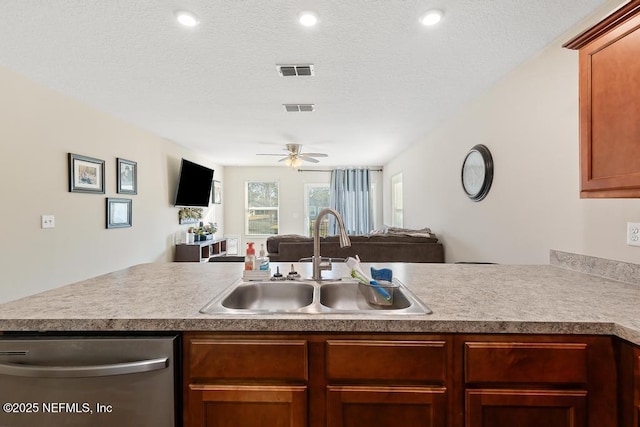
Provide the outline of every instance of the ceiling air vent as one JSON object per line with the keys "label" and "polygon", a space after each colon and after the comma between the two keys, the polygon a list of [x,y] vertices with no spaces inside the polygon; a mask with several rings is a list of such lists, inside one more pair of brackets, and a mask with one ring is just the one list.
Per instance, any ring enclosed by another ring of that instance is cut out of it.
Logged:
{"label": "ceiling air vent", "polygon": [[286,112],[313,112],[315,109],[315,104],[283,104],[283,106]]}
{"label": "ceiling air vent", "polygon": [[314,76],[314,66],[311,64],[306,64],[304,65],[276,65],[277,70],[280,76],[284,77],[303,76]]}

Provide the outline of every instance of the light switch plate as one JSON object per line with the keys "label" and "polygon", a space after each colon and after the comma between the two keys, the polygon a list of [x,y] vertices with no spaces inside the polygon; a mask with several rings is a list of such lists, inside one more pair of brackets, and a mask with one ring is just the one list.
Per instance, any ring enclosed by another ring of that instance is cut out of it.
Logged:
{"label": "light switch plate", "polygon": [[626,235],[627,245],[634,246],[640,246],[640,223],[636,223],[628,222],[627,225],[627,233]]}
{"label": "light switch plate", "polygon": [[41,218],[41,228],[45,229],[46,228],[54,228],[55,226],[55,219],[54,215],[42,215]]}

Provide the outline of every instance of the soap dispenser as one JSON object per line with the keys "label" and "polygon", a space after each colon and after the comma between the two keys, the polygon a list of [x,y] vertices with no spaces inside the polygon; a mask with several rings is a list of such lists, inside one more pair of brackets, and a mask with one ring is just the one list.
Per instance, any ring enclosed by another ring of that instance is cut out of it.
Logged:
{"label": "soap dispenser", "polygon": [[244,265],[245,265],[244,269],[247,270],[255,270],[256,261],[255,250],[253,246],[255,242],[248,242],[247,244],[248,246],[245,257]]}
{"label": "soap dispenser", "polygon": [[264,247],[264,244],[261,244],[261,248],[259,252],[259,256],[257,257],[256,264],[257,265],[256,269],[264,271],[269,270],[270,270],[269,262],[269,258],[266,254]]}

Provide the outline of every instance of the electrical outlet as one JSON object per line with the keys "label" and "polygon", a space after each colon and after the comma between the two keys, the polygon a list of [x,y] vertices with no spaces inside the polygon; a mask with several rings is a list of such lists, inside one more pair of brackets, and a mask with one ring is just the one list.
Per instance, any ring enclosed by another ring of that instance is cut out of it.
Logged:
{"label": "electrical outlet", "polygon": [[634,246],[640,246],[640,223],[635,223],[627,222],[627,245]]}
{"label": "electrical outlet", "polygon": [[41,218],[41,228],[45,229],[46,228],[54,228],[55,226],[55,219],[54,215],[42,215]]}

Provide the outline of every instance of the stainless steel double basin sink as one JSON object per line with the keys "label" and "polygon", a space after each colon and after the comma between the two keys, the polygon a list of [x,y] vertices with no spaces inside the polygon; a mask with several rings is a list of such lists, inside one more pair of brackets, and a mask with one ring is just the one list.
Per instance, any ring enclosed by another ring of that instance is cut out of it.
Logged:
{"label": "stainless steel double basin sink", "polygon": [[248,281],[238,280],[211,300],[200,312],[206,314],[356,314],[390,315],[407,314],[430,314],[431,310],[404,285],[398,281],[394,292],[392,304],[386,305],[371,304],[360,290],[358,282],[350,279],[319,281],[304,280],[266,281]]}

